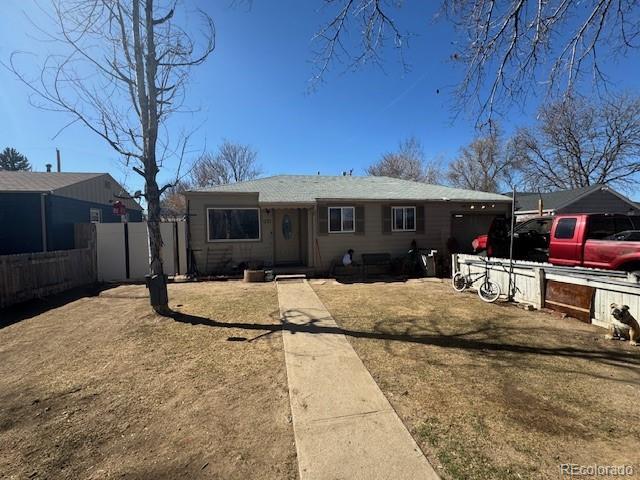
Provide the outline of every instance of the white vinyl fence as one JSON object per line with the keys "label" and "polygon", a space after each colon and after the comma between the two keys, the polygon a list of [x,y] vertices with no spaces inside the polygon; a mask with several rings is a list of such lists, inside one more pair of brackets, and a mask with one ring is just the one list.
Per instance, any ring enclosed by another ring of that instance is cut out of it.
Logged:
{"label": "white vinyl fence", "polygon": [[[145,275],[149,273],[149,264],[150,260],[148,235],[146,222],[134,223],[96,223],[96,237],[98,281],[110,281],[143,280]],[[165,222],[160,225],[163,243],[162,256],[164,271],[167,275],[187,274],[186,222]]]}
{"label": "white vinyl fence", "polygon": [[[621,272],[573,267],[559,267],[546,263],[514,261],[511,286],[515,302],[529,304],[539,309],[545,305],[546,286],[549,281],[592,287],[595,291],[590,309],[591,323],[605,327],[611,322],[610,303],[616,303],[630,306],[630,312],[636,319],[640,319],[640,284],[633,275]],[[489,262],[489,277],[500,285],[503,296],[509,292],[509,259],[488,259],[484,257],[460,254],[453,256],[453,272],[460,270],[465,273],[482,274],[485,270],[485,261]]]}

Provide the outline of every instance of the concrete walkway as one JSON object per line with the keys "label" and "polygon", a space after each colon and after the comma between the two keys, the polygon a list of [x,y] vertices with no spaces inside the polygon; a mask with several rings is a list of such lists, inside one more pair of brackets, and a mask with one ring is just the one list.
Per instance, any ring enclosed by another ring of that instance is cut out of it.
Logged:
{"label": "concrete walkway", "polygon": [[297,325],[284,330],[283,336],[292,415],[299,467],[300,480],[321,479],[325,480],[432,479],[439,478],[343,334],[339,333],[337,325],[306,280],[277,282],[279,304],[282,322]]}

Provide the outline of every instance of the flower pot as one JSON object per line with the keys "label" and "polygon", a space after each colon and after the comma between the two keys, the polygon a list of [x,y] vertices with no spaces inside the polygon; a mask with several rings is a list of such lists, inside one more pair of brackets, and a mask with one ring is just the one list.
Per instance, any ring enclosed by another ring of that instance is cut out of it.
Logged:
{"label": "flower pot", "polygon": [[253,270],[245,269],[244,272],[244,281],[247,282],[264,282],[265,278],[265,274],[264,270]]}

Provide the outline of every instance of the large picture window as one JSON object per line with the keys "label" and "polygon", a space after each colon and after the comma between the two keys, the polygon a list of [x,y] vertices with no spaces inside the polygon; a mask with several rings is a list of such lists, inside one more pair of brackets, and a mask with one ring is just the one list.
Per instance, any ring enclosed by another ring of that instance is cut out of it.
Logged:
{"label": "large picture window", "polygon": [[355,211],[354,207],[329,207],[329,233],[346,233],[355,231]]}
{"label": "large picture window", "polygon": [[409,207],[392,207],[392,231],[416,231],[416,225],[415,221],[416,217],[416,208],[413,206]]}
{"label": "large picture window", "polygon": [[260,218],[259,209],[255,208],[207,208],[208,224],[208,241],[239,240],[260,240]]}

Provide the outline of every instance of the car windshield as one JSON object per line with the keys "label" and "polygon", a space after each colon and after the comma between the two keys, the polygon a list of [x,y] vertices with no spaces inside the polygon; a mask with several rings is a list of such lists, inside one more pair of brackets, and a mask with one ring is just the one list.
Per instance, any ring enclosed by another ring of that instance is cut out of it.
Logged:
{"label": "car windshield", "polygon": [[514,231],[517,233],[523,233],[533,231],[541,235],[549,234],[552,221],[551,219],[540,218],[538,219],[533,219],[520,224],[515,227]]}

